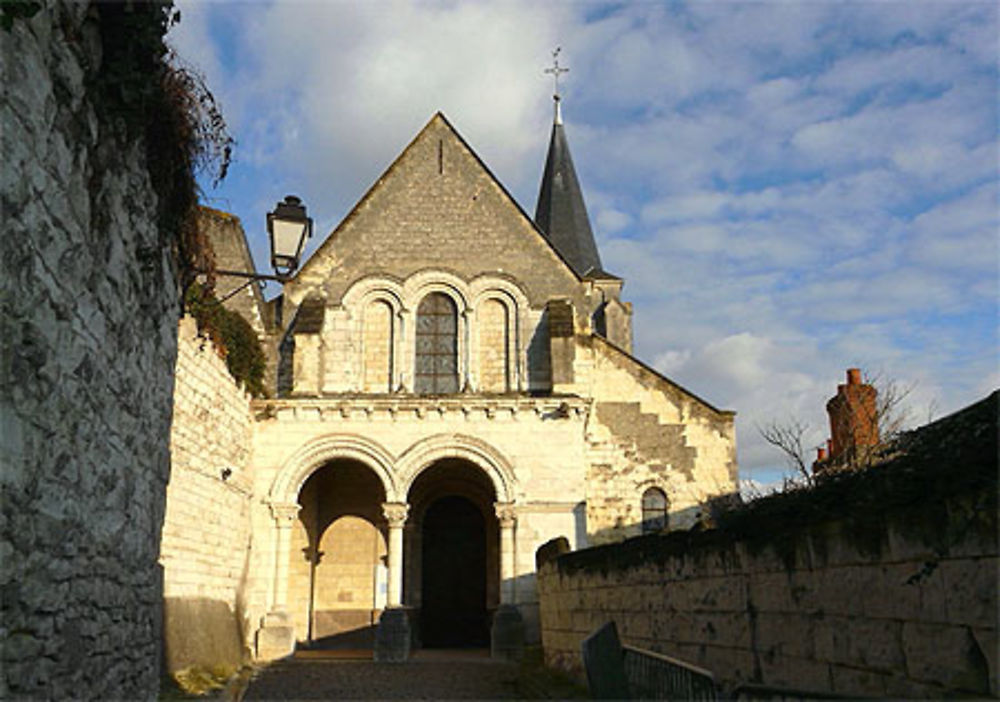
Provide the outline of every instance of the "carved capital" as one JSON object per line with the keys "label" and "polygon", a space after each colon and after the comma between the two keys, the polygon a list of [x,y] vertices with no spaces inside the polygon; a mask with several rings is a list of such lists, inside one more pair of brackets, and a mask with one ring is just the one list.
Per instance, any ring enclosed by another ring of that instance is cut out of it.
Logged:
{"label": "carved capital", "polygon": [[398,503],[388,502],[382,504],[383,513],[387,521],[390,528],[402,528],[405,524],[410,505],[404,503]]}
{"label": "carved capital", "polygon": [[494,505],[497,518],[501,528],[512,528],[516,522],[516,508],[514,503],[496,502]]}
{"label": "carved capital", "polygon": [[290,527],[297,517],[301,507],[296,503],[277,503],[273,502],[269,504],[272,515],[279,527]]}

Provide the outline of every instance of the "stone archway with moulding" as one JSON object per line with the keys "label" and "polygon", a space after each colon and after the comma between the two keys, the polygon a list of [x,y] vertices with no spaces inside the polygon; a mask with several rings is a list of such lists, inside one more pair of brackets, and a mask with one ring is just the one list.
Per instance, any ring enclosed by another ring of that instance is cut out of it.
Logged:
{"label": "stone archway with moulding", "polygon": [[516,482],[512,465],[502,453],[487,443],[474,437],[460,434],[440,434],[426,438],[414,444],[401,454],[396,463],[399,494],[405,500],[414,482],[423,471],[441,459],[458,458],[469,462],[481,469],[492,482],[495,492],[495,498],[498,503],[514,503]]}
{"label": "stone archway with moulding", "polygon": [[307,479],[317,470],[330,461],[338,459],[351,459],[361,462],[374,472],[383,486],[386,502],[399,502],[401,493],[394,471],[394,460],[390,452],[373,440],[358,435],[342,434],[330,434],[313,439],[302,446],[287,459],[279,471],[268,494],[268,501],[272,504],[296,504],[300,490]]}
{"label": "stone archway with moulding", "polygon": [[340,303],[344,308],[351,310],[359,310],[363,308],[364,304],[374,299],[384,299],[397,313],[404,308],[402,281],[393,276],[384,275],[362,277],[350,285],[341,298]]}
{"label": "stone archway with moulding", "polygon": [[402,294],[405,305],[412,310],[416,309],[422,299],[427,295],[433,292],[441,292],[452,298],[456,305],[459,315],[467,314],[471,301],[469,285],[465,280],[451,271],[439,269],[422,269],[409,276],[403,283]]}
{"label": "stone archway with moulding", "polygon": [[504,308],[506,315],[506,347],[503,352],[506,362],[508,390],[522,391],[526,388],[527,370],[527,354],[522,352],[530,332],[528,325],[529,302],[526,294],[516,283],[503,277],[495,275],[480,275],[470,283],[471,305],[474,313],[471,317],[473,328],[470,334],[470,359],[476,359],[471,363],[474,374],[473,386],[478,389],[482,389],[483,371],[481,364],[482,342],[479,313],[483,305],[489,301],[495,301]]}

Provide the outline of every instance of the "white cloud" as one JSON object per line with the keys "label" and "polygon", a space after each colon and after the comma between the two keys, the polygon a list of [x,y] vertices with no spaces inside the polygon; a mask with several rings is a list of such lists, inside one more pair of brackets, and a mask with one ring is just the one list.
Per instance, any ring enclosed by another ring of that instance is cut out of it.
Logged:
{"label": "white cloud", "polygon": [[606,235],[614,234],[621,231],[632,224],[632,216],[625,212],[612,208],[599,208],[594,222],[598,231]]}
{"label": "white cloud", "polygon": [[996,273],[1000,255],[1000,211],[1000,194],[996,181],[992,181],[957,199],[945,202],[917,217],[913,222],[915,236],[909,255],[930,268],[947,268],[968,271],[984,271],[992,275]]}

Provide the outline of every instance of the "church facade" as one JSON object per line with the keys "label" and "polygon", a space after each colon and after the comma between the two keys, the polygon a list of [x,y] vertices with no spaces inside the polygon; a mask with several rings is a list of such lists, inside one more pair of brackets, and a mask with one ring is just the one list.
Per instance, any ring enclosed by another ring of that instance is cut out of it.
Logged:
{"label": "church facade", "polygon": [[632,357],[632,309],[621,297],[623,280],[602,269],[557,107],[535,219],[526,214],[441,113],[434,116],[287,284],[275,313],[251,321],[272,328],[275,374],[274,398],[253,401],[248,485],[252,531],[246,607],[258,658],[285,655],[294,644],[362,645],[385,610],[404,610],[418,646],[488,645],[495,612],[506,607],[520,614],[528,642],[538,638],[535,551],[552,538],[565,537],[573,548],[617,540],[651,530],[689,527],[706,500],[737,490],[733,413],[714,407]]}

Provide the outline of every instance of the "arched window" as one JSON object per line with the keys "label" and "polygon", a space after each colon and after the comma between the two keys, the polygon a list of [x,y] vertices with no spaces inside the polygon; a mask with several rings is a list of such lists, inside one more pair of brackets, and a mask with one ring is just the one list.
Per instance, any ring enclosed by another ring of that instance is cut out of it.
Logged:
{"label": "arched window", "polygon": [[649,488],[642,494],[642,533],[649,533],[663,530],[667,525],[667,498],[663,491],[657,488]]}
{"label": "arched window", "polygon": [[363,319],[363,388],[364,392],[386,393],[392,391],[393,343],[393,310],[385,300],[377,299],[366,304]]}
{"label": "arched window", "polygon": [[458,392],[457,345],[457,309],[454,302],[446,294],[435,292],[424,297],[417,310],[415,382],[414,388],[416,393],[425,394],[442,394]]}
{"label": "arched window", "polygon": [[506,306],[497,299],[487,299],[478,306],[477,319],[479,350],[479,389],[485,392],[507,392],[510,388],[510,377],[508,359],[509,336],[508,331],[508,311]]}

